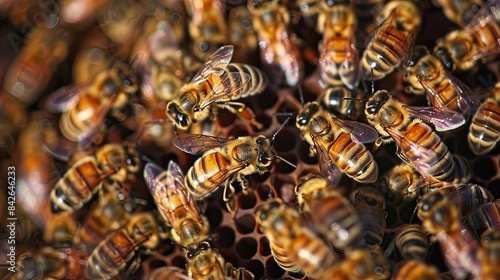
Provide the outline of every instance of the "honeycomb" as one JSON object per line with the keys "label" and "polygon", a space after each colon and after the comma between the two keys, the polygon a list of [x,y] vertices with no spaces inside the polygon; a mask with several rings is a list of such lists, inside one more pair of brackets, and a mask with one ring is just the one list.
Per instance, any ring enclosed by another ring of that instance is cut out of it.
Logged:
{"label": "honeycomb", "polygon": [[[250,190],[244,194],[238,187],[235,197],[237,207],[235,213],[230,213],[223,202],[220,190],[207,199],[208,205],[205,214],[208,219],[215,246],[226,260],[236,267],[244,267],[253,273],[256,279],[308,279],[305,275],[290,274],[279,267],[272,256],[268,241],[257,225],[254,209],[267,200],[271,192],[287,203],[295,205],[295,196],[293,190],[300,176],[310,173],[319,173],[317,158],[309,155],[309,146],[300,136],[292,120],[277,134],[273,147],[278,155],[295,164],[296,169],[278,159],[274,164],[272,171],[266,174],[249,176]],[[297,112],[302,107],[298,88],[277,88],[272,83],[264,92],[241,101],[254,110],[257,120],[263,124],[263,129],[249,132],[248,125],[235,115],[223,110],[219,114],[216,121],[219,137],[233,137],[262,134],[271,137],[285,120],[279,113]],[[484,156],[475,156],[465,144],[468,125],[456,131],[440,135],[452,153],[462,155],[468,159],[473,175],[470,182],[480,184],[492,192],[496,198],[500,198],[500,146]],[[305,101],[316,100],[321,91],[317,84],[316,65],[306,57],[307,52],[317,53],[317,46],[321,37],[307,19],[299,18],[293,25],[293,29],[299,38],[305,59],[304,69],[306,74],[301,86]],[[170,266],[185,268],[186,262],[185,251],[166,240],[155,253],[141,255],[141,266],[134,275],[121,274],[119,279],[147,279],[155,268]],[[17,147],[16,137],[25,126],[31,112],[43,110],[43,96],[41,101],[22,109],[25,114],[14,115],[14,129],[2,119],[2,147],[1,178],[5,183],[7,166],[17,166],[17,152],[24,147]],[[422,44],[432,49],[437,38],[458,27],[445,17],[441,9],[431,4],[431,1],[422,0],[423,24],[415,44]],[[145,158],[165,168],[169,160],[176,160],[186,172],[197,157],[185,154],[171,145],[157,145],[153,143],[141,143],[140,150]],[[404,204],[387,204],[387,227],[383,244],[385,250],[401,224],[418,222],[412,216],[416,203],[412,201]],[[16,33],[16,23],[6,16],[8,11],[0,9],[2,24],[0,28],[1,49],[0,73],[5,76],[8,67],[17,53],[8,42],[9,36]],[[458,74],[459,78],[473,88],[493,86],[498,79],[499,63],[495,61],[484,65],[477,72]],[[400,74],[393,72],[382,80],[375,82],[375,89],[387,89],[398,99],[409,105],[426,105],[425,96],[416,96],[403,94]],[[41,95],[45,96],[62,86],[71,83],[71,65],[77,50],[69,51],[69,57],[59,65],[52,80]],[[384,145],[375,150],[370,143],[367,147],[374,150],[373,154],[379,166],[379,177],[392,167],[400,163],[394,144]],[[139,210],[151,210],[157,207],[139,173],[137,181],[132,190],[132,196],[148,201],[146,206],[138,206]],[[372,14],[361,9],[357,37],[358,46],[363,46],[373,24]],[[104,142],[120,142],[135,133],[119,126],[105,136]],[[443,273],[447,269],[437,245],[432,245],[428,262],[437,265]],[[77,33],[83,44],[89,38],[102,36],[94,24],[81,28]],[[252,58],[256,53],[235,56],[232,61],[249,63],[260,67],[260,62]],[[348,192],[356,189],[358,184],[343,175],[340,185]],[[45,246],[39,231],[26,245],[37,247]],[[227,0],[228,9],[247,3],[237,0]],[[0,211],[2,223],[7,220],[4,206]],[[173,3],[183,10],[182,1],[165,1]],[[8,115],[10,108],[3,106],[2,113]],[[291,7],[293,1],[283,1]],[[7,235],[2,226],[1,236]],[[389,259],[393,265],[398,259]],[[14,131],[9,139],[8,131]],[[4,190],[1,199],[6,200]],[[49,113],[48,118],[57,119]],[[10,275],[5,271],[6,279]],[[9,93],[3,92],[4,98]]]}

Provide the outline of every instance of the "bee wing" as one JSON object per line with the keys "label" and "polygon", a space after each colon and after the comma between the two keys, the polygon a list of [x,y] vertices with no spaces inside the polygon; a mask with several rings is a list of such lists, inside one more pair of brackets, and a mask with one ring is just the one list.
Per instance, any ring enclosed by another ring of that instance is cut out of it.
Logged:
{"label": "bee wing", "polygon": [[220,48],[210,56],[207,60],[202,66],[193,78],[191,82],[195,83],[206,79],[210,75],[214,74],[219,76],[222,75],[223,71],[229,63],[233,55],[234,50],[234,46],[230,45],[227,45]]}
{"label": "bee wing", "polygon": [[465,123],[465,118],[457,112],[443,108],[430,107],[422,106],[407,106],[409,113],[413,116],[422,120],[426,122],[434,125],[437,131],[446,131],[455,129],[461,126]]}
{"label": "bee wing", "polygon": [[361,73],[359,65],[359,54],[354,44],[354,33],[352,37],[348,44],[346,54],[346,59],[342,64],[339,70],[339,75],[343,83],[351,90],[355,89],[358,85],[361,77]]}
{"label": "bee wing", "polygon": [[63,112],[75,107],[78,102],[80,95],[83,91],[81,87],[75,84],[65,86],[55,91],[48,96],[45,102],[45,109],[50,112],[55,113]]}
{"label": "bee wing", "polygon": [[332,117],[332,121],[349,132],[353,141],[357,143],[367,143],[374,142],[379,136],[377,131],[372,127],[366,124],[360,122],[349,120],[345,120]]}
{"label": "bee wing", "polygon": [[197,134],[181,134],[173,139],[172,143],[179,149],[185,152],[190,154],[197,155],[206,151],[207,150],[212,149],[216,147],[222,147],[232,140],[225,138],[216,137],[207,135]]}
{"label": "bee wing", "polygon": [[[278,37],[281,38],[281,46],[276,50],[278,55],[277,59],[281,69],[284,71],[285,77],[287,84],[291,86],[295,86],[299,82],[300,76],[300,62],[299,53],[297,48],[292,40],[287,33],[283,34],[278,34]],[[287,26],[283,26],[280,30],[287,30]],[[283,22],[282,25],[286,25]]]}
{"label": "bee wing", "polygon": [[213,88],[200,104],[200,110],[205,108],[214,102],[226,96],[228,96],[240,90],[251,80],[251,76],[247,73],[230,72],[232,73],[227,73],[227,75],[220,83],[213,87]]}
{"label": "bee wing", "polygon": [[149,191],[156,201],[156,190],[158,186],[158,181],[157,179],[162,172],[164,172],[164,170],[160,167],[155,164],[149,162],[145,165],[143,173],[144,178]]}
{"label": "bee wing", "polygon": [[343,173],[333,160],[332,161],[326,149],[323,144],[319,141],[317,137],[312,136],[313,141],[315,145],[318,157],[319,165],[320,170],[324,178],[333,186],[337,186],[340,182]]}
{"label": "bee wing", "polygon": [[497,25],[500,18],[499,13],[500,9],[498,0],[489,0],[481,6],[479,10],[470,21],[464,28],[465,32],[470,32],[482,27],[489,23],[487,22],[494,21]]}

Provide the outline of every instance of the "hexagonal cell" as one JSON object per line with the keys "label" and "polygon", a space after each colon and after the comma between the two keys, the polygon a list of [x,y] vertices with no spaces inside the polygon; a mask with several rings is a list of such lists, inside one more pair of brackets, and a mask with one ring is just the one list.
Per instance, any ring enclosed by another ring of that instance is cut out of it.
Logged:
{"label": "hexagonal cell", "polygon": [[297,140],[297,134],[295,131],[291,131],[291,129],[286,127],[280,131],[276,136],[274,142],[274,148],[278,153],[282,152],[286,152],[291,150],[295,147]]}
{"label": "hexagonal cell", "polygon": [[247,214],[239,217],[235,217],[235,224],[237,232],[241,234],[248,234],[254,231],[256,224],[256,222],[253,214]]}
{"label": "hexagonal cell", "polygon": [[232,227],[223,226],[218,228],[214,231],[218,236],[215,243],[216,243],[216,247],[227,248],[231,247],[234,243],[235,239],[235,234],[234,229],[230,228]]}
{"label": "hexagonal cell", "polygon": [[294,154],[288,154],[284,155],[280,155],[280,156],[290,163],[283,161],[285,160],[281,160],[276,163],[276,172],[280,173],[281,174],[288,174],[294,172],[296,168],[288,163],[294,164],[293,165],[297,166],[298,159],[297,158]]}
{"label": "hexagonal cell", "polygon": [[237,255],[243,259],[249,259],[253,257],[256,253],[257,252],[258,244],[254,237],[246,237],[241,239],[236,243],[236,251]]}
{"label": "hexagonal cell", "polygon": [[208,219],[210,224],[210,228],[215,228],[219,226],[222,220],[223,216],[221,209],[217,207],[212,206],[208,206],[206,212],[204,213],[207,218]]}
{"label": "hexagonal cell", "polygon": [[262,236],[259,240],[259,253],[263,256],[270,256],[271,254],[270,243],[266,236]]}
{"label": "hexagonal cell", "polygon": [[261,279],[264,274],[264,269],[265,271],[264,264],[259,260],[254,259],[249,261],[245,264],[245,268],[248,270],[253,272],[255,277],[255,279]]}
{"label": "hexagonal cell", "polygon": [[265,264],[265,268],[266,274],[275,279],[279,278],[283,276],[285,272],[276,262],[273,257],[269,257],[266,261]]}
{"label": "hexagonal cell", "polygon": [[243,193],[237,197],[237,199],[238,207],[242,209],[250,209],[254,208],[257,202],[257,197],[256,199],[255,193],[250,191],[246,194],[243,194]]}
{"label": "hexagonal cell", "polygon": [[278,100],[278,95],[277,97],[276,91],[266,90],[265,91],[258,95],[256,99],[258,104],[261,109],[267,109],[271,108],[276,104]]}

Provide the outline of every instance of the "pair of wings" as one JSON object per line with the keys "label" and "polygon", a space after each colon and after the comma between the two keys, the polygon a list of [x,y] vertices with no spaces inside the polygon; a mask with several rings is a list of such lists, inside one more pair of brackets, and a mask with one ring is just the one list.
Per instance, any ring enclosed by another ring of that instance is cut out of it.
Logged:
{"label": "pair of wings", "polygon": [[[310,135],[313,141],[317,152],[320,170],[323,176],[331,185],[336,186],[339,184],[341,177],[343,173],[335,162],[330,157],[325,143],[316,136],[314,135]],[[366,124],[360,122],[348,120],[344,120],[333,117],[331,117],[331,121],[349,133],[353,141],[360,144],[374,142],[379,136],[376,130],[372,127]]]}

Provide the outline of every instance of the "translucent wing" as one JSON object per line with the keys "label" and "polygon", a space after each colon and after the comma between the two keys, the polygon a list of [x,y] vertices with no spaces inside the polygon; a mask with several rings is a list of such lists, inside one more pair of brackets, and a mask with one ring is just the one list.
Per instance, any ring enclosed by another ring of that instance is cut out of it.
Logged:
{"label": "translucent wing", "polygon": [[367,143],[374,142],[379,136],[377,131],[372,127],[366,124],[360,122],[349,120],[345,120],[333,117],[332,116],[332,121],[350,133],[353,141],[357,143]]}
{"label": "translucent wing", "polygon": [[191,82],[195,83],[206,79],[210,75],[214,74],[220,76],[227,65],[231,60],[234,50],[234,46],[230,45],[227,45],[220,48],[214,53],[210,56],[197,73],[193,78]]}
{"label": "translucent wing", "polygon": [[470,21],[464,28],[465,31],[473,31],[484,26],[493,20],[496,26],[500,20],[500,2],[497,0],[489,0],[481,6],[480,10],[478,11]]}
{"label": "translucent wing", "polygon": [[224,138],[210,136],[206,135],[198,134],[181,134],[174,138],[172,142],[177,148],[187,153],[197,155],[206,151],[207,150],[227,145],[228,142],[232,141],[232,140]]}
{"label": "translucent wing", "polygon": [[319,165],[320,170],[324,178],[333,186],[338,186],[342,176],[342,172],[339,168],[334,161],[331,160],[327,150],[317,137],[312,136],[313,141],[315,145],[318,157]]}
{"label": "translucent wing", "polygon": [[[275,50],[280,67],[284,73],[286,81],[289,86],[295,86],[299,82],[300,76],[300,70],[299,53],[297,48],[285,30],[287,30],[286,26],[282,26],[281,30],[284,30],[283,34],[277,34],[277,37],[281,39],[278,48]],[[285,25],[284,22],[280,24]]]}
{"label": "translucent wing", "polygon": [[465,118],[457,112],[443,108],[430,107],[420,106],[407,106],[409,113],[413,116],[422,120],[426,122],[434,125],[437,131],[446,131],[455,129],[461,126],[465,123]]}
{"label": "translucent wing", "polygon": [[359,63],[359,54],[354,44],[354,36],[353,36],[347,46],[346,53],[346,58],[340,67],[339,71],[339,75],[343,83],[351,90],[355,89],[358,85],[360,80],[361,74]]}
{"label": "translucent wing", "polygon": [[75,84],[65,86],[55,91],[49,95],[45,102],[45,109],[50,112],[55,113],[63,112],[75,107],[79,100],[80,96],[83,92],[82,88]]}
{"label": "translucent wing", "polygon": [[209,105],[218,100],[222,98],[230,95],[238,91],[244,87],[251,79],[250,75],[246,73],[230,72],[232,73],[227,73],[227,75],[220,83],[213,87],[212,91],[207,94],[206,98],[201,102],[199,110],[201,110],[205,108]]}
{"label": "translucent wing", "polygon": [[143,175],[148,189],[153,197],[155,197],[155,193],[158,185],[158,181],[157,178],[159,178],[160,174],[164,172],[164,170],[160,167],[155,164],[151,163],[147,163],[144,168]]}

